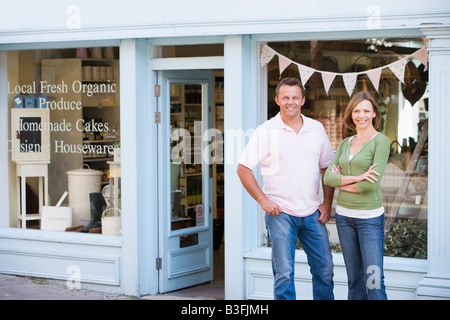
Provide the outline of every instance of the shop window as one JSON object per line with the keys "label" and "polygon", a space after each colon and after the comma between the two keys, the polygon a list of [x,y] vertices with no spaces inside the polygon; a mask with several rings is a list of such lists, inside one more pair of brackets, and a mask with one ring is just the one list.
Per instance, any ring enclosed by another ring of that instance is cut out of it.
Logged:
{"label": "shop window", "polygon": [[[399,39],[373,39],[334,41],[270,42],[266,45],[276,53],[267,64],[268,80],[268,119],[279,113],[279,108],[274,101],[276,87],[280,78],[293,77],[300,79],[298,64],[317,70],[341,74],[366,71],[386,66],[407,57],[403,84],[390,68],[382,68],[377,91],[372,80],[365,74],[359,74],[356,79],[356,85],[352,93],[364,90],[372,94],[380,107],[382,115],[382,122],[378,130],[388,136],[391,142],[391,152],[381,185],[384,200],[385,216],[385,255],[392,256],[426,259],[427,253],[428,146],[427,140],[428,116],[428,74],[423,64],[411,55],[427,45],[424,38],[403,38]],[[350,97],[342,75],[336,75],[327,92],[320,72],[314,72],[305,84],[306,92],[306,101],[302,109],[302,114],[317,120],[323,124],[335,151],[341,140],[355,133],[345,128],[342,118]],[[327,225],[333,250],[339,252],[340,246],[335,224],[336,189],[331,220]],[[294,61],[280,75],[279,59]],[[263,245],[270,245],[270,240],[263,241]]]}
{"label": "shop window", "polygon": [[103,47],[105,48],[11,51],[7,53],[8,63],[8,108],[11,115],[9,143],[10,163],[10,227],[39,229],[53,231],[118,234],[121,219],[101,216],[117,216],[120,211],[120,116],[119,51],[117,47]]}

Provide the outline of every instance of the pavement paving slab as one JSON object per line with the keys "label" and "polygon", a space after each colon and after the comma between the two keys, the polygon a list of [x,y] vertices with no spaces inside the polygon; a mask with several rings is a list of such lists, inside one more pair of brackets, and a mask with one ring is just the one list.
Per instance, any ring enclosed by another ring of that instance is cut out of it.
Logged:
{"label": "pavement paving slab", "polygon": [[0,274],[0,300],[223,300],[223,289],[222,285],[213,282],[196,286],[182,290],[165,294],[149,295],[138,297],[119,294],[101,292],[84,289],[71,289],[61,281],[41,278],[21,276],[5,274]]}
{"label": "pavement paving slab", "polygon": [[0,274],[0,300],[107,300],[132,299],[133,297],[100,292],[82,289],[70,289],[65,285],[51,280],[40,278],[28,277],[12,275]]}

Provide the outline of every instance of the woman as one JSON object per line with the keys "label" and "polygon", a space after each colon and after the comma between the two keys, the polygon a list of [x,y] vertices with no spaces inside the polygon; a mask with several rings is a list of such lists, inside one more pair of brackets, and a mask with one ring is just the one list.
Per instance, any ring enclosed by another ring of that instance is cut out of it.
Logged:
{"label": "woman", "polygon": [[337,201],[336,212],[336,223],[347,272],[349,290],[348,299],[368,300],[387,299],[384,284],[383,268],[384,216],[383,200],[380,188],[380,182],[388,159],[390,147],[390,140],[383,134],[376,131],[381,121],[381,115],[378,107],[373,97],[368,92],[359,92],[352,97],[348,104],[344,117],[344,124],[351,129],[356,130],[356,134],[343,140],[336,151],[333,161],[328,168],[324,177],[325,184],[340,189]]}

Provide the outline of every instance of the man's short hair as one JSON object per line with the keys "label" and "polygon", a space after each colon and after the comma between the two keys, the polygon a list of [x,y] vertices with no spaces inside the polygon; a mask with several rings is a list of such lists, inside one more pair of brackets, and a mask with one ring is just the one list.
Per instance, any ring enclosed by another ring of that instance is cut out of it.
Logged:
{"label": "man's short hair", "polygon": [[289,78],[285,78],[280,81],[277,86],[275,90],[276,96],[278,96],[279,88],[284,85],[291,86],[299,86],[301,90],[302,94],[302,97],[305,97],[305,90],[300,80],[296,78],[291,77]]}

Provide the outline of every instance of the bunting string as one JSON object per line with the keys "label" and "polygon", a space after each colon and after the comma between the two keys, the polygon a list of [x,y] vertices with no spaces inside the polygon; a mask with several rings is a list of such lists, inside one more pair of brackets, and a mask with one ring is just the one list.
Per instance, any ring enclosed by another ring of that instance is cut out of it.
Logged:
{"label": "bunting string", "polygon": [[342,76],[347,93],[351,96],[356,85],[358,75],[366,74],[377,92],[378,92],[382,69],[389,68],[400,81],[404,84],[404,77],[406,65],[409,59],[415,58],[421,62],[425,66],[424,71],[428,70],[428,51],[426,46],[401,59],[381,67],[359,72],[338,73],[319,70],[309,67],[293,61],[277,52],[265,44],[262,46],[260,60],[260,66],[263,67],[271,61],[276,54],[278,57],[280,78],[282,73],[289,65],[293,64],[297,65],[302,83],[305,86],[310,77],[316,72],[321,74],[322,80],[327,94],[336,76]]}

